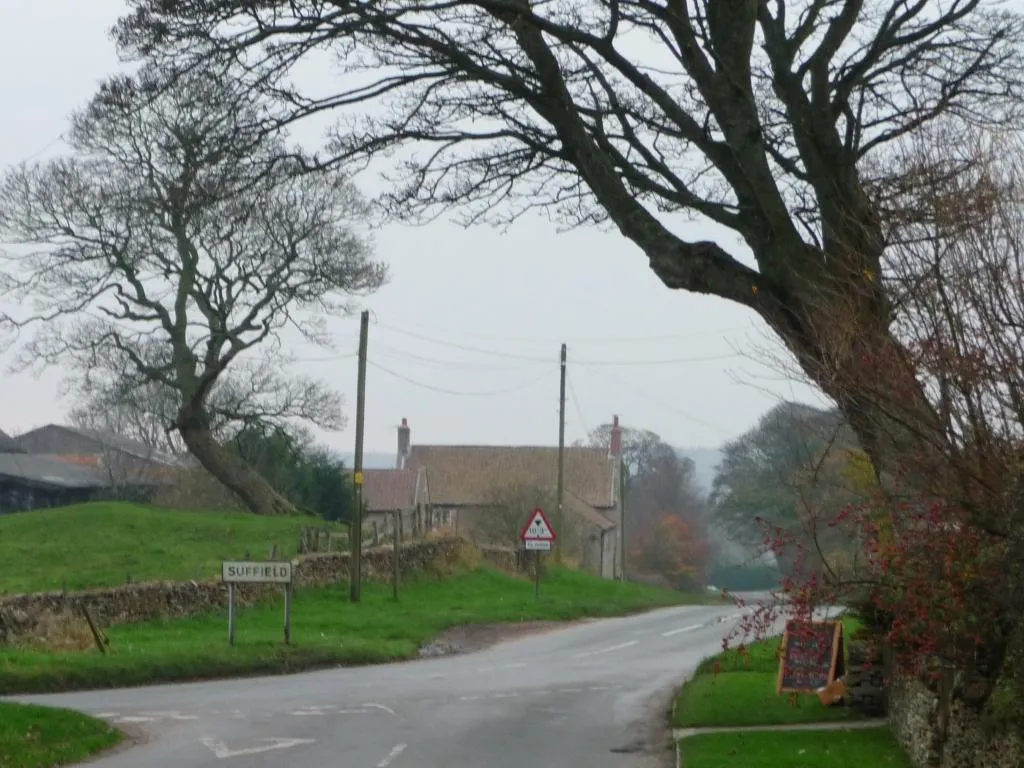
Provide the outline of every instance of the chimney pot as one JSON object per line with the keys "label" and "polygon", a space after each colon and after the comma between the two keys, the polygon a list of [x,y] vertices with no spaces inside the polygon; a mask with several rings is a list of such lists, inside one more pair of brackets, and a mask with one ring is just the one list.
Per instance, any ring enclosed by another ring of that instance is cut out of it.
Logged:
{"label": "chimney pot", "polygon": [[622,452],[622,431],[619,422],[619,416],[614,414],[610,436],[609,454],[614,457],[620,457]]}
{"label": "chimney pot", "polygon": [[400,469],[404,468],[405,461],[409,453],[411,442],[411,431],[406,417],[403,417],[398,428],[398,437],[396,463],[396,468]]}

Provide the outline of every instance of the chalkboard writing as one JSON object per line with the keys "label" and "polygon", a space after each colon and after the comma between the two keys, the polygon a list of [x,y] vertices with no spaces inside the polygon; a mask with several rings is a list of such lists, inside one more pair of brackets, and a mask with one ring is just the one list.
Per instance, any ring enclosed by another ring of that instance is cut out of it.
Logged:
{"label": "chalkboard writing", "polygon": [[845,672],[844,641],[841,622],[818,622],[788,621],[785,631],[778,678],[777,692],[799,692],[812,693],[843,676]]}

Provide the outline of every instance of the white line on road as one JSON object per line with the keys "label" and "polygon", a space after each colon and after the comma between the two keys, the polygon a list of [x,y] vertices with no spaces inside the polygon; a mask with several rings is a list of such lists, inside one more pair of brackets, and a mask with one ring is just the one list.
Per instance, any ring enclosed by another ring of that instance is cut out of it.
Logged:
{"label": "white line on road", "polygon": [[406,750],[407,746],[406,744],[397,744],[388,754],[388,755],[377,764],[377,768],[387,768]]}
{"label": "white line on road", "polygon": [[705,625],[699,624],[695,624],[661,633],[663,637],[670,637],[674,635],[697,630],[702,628]]}
{"label": "white line on road", "polygon": [[292,738],[286,739],[276,738],[263,740],[269,743],[260,746],[231,750],[222,741],[209,737],[204,737],[199,741],[212,752],[217,759],[225,759],[240,756],[257,754],[273,750],[285,749],[301,745],[315,743],[315,739]]}
{"label": "white line on road", "polygon": [[392,709],[384,705],[377,703],[365,703],[360,706],[367,708],[378,709],[386,712],[393,716],[398,717],[397,713]]}
{"label": "white line on road", "polygon": [[597,650],[585,652],[573,655],[573,658],[584,658],[606,653],[612,652],[630,647],[639,643],[638,639],[612,646]]}
{"label": "white line on road", "polygon": [[115,719],[115,722],[122,723],[131,723],[135,724],[155,722],[158,718],[145,716],[124,716]]}

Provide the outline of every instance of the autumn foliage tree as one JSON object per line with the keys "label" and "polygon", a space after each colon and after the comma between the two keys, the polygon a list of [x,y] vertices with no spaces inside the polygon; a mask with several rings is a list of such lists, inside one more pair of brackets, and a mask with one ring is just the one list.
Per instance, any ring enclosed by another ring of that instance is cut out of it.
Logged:
{"label": "autumn foliage tree", "polygon": [[630,554],[635,567],[645,573],[655,574],[664,578],[674,587],[681,590],[693,590],[704,586],[710,559],[710,550],[706,539],[697,528],[676,515],[664,513],[654,525],[637,536]]}
{"label": "autumn foliage tree", "polygon": [[[708,539],[705,497],[697,483],[694,464],[651,430],[621,425],[621,457],[626,470],[625,484],[626,514],[624,534],[627,548],[627,570],[659,574],[661,565],[654,566],[645,556],[629,557],[630,553],[643,553],[657,536],[656,532],[665,522],[665,517],[673,517],[684,524],[689,538],[699,543],[693,552],[708,550]],[[602,448],[610,445],[611,424],[604,424],[593,430],[587,438],[589,445]],[[695,561],[692,565],[703,575],[707,563]]]}
{"label": "autumn foliage tree", "polygon": [[[842,602],[854,606],[887,644],[901,670],[916,673],[935,687],[947,712],[953,699],[1019,726],[1024,709],[1024,400],[1024,160],[1024,148],[1017,138],[999,134],[962,132],[913,145],[902,159],[911,187],[885,192],[892,223],[886,272],[878,277],[898,301],[893,326],[901,341],[901,356],[863,356],[867,390],[877,407],[886,408],[908,445],[916,445],[885,470],[853,452],[845,470],[866,491],[862,500],[821,510],[819,523],[858,543],[858,559],[844,572],[814,569],[805,561],[784,585],[793,603],[806,616],[816,604]],[[926,421],[917,407],[908,407],[906,393],[885,385],[892,365],[911,370],[931,407]],[[766,543],[776,551],[799,549],[799,543],[780,526],[768,524]],[[851,331],[842,314],[835,319],[838,338]],[[767,608],[757,620],[766,627]]]}

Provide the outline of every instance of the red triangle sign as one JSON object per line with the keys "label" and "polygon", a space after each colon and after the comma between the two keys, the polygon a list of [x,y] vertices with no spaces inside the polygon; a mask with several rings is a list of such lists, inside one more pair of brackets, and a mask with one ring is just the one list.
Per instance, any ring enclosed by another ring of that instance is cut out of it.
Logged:
{"label": "red triangle sign", "polygon": [[521,541],[541,541],[552,542],[557,538],[554,530],[544,512],[540,507],[533,510],[527,523],[522,530],[520,535]]}

